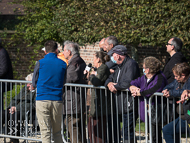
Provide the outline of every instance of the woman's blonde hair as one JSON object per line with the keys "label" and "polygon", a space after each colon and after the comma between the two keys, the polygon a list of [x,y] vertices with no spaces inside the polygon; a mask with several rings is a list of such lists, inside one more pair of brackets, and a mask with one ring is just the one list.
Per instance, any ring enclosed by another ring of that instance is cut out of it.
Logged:
{"label": "woman's blonde hair", "polygon": [[148,57],[146,57],[143,62],[144,65],[145,63],[145,68],[149,68],[149,72],[152,74],[154,74],[158,72],[159,70],[160,72],[161,64],[160,60],[157,59],[157,58],[150,56]]}

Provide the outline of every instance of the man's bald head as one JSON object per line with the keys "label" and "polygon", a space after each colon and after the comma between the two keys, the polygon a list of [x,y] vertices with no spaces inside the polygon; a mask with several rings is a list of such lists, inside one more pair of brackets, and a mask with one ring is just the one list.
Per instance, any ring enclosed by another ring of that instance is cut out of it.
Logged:
{"label": "man's bald head", "polygon": [[106,51],[105,44],[105,38],[103,38],[99,43],[100,50],[101,49],[103,49],[103,51]]}

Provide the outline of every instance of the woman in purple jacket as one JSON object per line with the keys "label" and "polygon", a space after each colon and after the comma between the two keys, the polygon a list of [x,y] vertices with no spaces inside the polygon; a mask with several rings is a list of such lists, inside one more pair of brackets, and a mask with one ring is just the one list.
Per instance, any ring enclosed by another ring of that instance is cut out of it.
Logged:
{"label": "woman in purple jacket", "polygon": [[[140,118],[144,123],[145,121],[145,116],[144,97],[148,100],[150,96],[156,92],[161,92],[163,89],[167,84],[167,80],[163,73],[160,71],[161,65],[161,63],[157,58],[153,57],[146,57],[143,62],[143,71],[144,75],[132,81],[131,80],[131,85],[129,88],[132,94],[132,96],[137,97],[135,96],[140,96],[139,98],[140,102],[139,106],[140,110]],[[152,123],[152,130],[153,132],[152,137],[152,141],[156,143],[156,141],[161,142],[161,127],[158,126],[158,140],[156,140],[156,125],[153,125]],[[152,104],[154,104],[154,99],[153,102]]]}

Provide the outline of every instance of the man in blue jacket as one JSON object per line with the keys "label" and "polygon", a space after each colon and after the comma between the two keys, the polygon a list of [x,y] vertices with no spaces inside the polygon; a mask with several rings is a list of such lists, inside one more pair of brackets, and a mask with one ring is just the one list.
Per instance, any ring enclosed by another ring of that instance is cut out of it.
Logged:
{"label": "man in blue jacket", "polygon": [[65,62],[60,59],[57,58],[58,48],[57,44],[54,40],[50,40],[45,43],[45,53],[46,53],[45,57],[37,62],[34,71],[32,82],[33,88],[37,87],[36,106],[36,112],[41,133],[42,142],[45,143],[51,143],[51,129],[52,129],[54,140],[55,143],[63,143],[61,133],[61,123],[62,109],[63,105],[62,98],[63,93],[62,91],[65,79],[66,68],[67,66]]}

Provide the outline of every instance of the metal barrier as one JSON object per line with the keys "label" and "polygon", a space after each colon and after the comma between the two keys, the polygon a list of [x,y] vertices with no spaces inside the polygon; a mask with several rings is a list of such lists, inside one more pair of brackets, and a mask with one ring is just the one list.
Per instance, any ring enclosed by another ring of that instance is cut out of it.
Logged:
{"label": "metal barrier", "polygon": [[[72,84],[66,83],[64,89],[65,95],[63,95],[63,110],[62,133],[64,143],[73,142],[81,142],[85,143],[87,142],[98,143],[102,142],[109,143],[113,142],[117,143],[121,142],[125,143],[132,142],[152,142],[152,134],[151,115],[152,105],[147,108],[147,104],[151,105],[154,97],[156,102],[155,107],[157,107],[158,98],[161,98],[161,109],[163,115],[163,106],[165,103],[161,93],[156,93],[148,99],[144,98],[145,109],[145,124],[140,119],[140,114],[142,114],[138,106],[140,103],[140,99],[136,97],[131,99],[128,90],[123,91],[115,94],[111,93],[104,86],[96,87],[92,85],[78,84]],[[31,140],[41,142],[40,133],[34,108],[35,107],[34,91],[32,92],[27,89],[27,84],[32,82],[31,81],[9,80],[0,80],[0,89],[3,90],[3,81],[5,86],[4,99],[3,107],[0,105],[0,137],[20,139],[28,141]],[[10,107],[19,103],[20,109],[13,114],[9,114]],[[156,124],[156,133],[158,139],[158,124]],[[2,92],[0,92],[0,101],[3,100]],[[165,117],[162,117],[161,127],[164,128],[163,118]],[[7,92],[8,84],[10,85],[10,89],[14,89]],[[187,128],[185,136],[187,143]],[[13,134],[15,130],[20,134]],[[167,120],[169,124],[169,115],[168,113]],[[94,99],[92,100],[87,103],[88,99]],[[169,107],[166,112],[169,113]],[[175,114],[173,114],[173,118],[175,119]],[[166,103],[169,104],[168,98]],[[173,99],[173,107],[175,102]],[[176,113],[174,109],[172,113]],[[161,142],[164,142],[163,137]],[[156,117],[157,115],[157,109],[156,110]],[[181,137],[181,131],[180,133],[180,139]],[[9,122],[10,121],[16,121],[14,122]]]}
{"label": "metal barrier", "polygon": [[[91,142],[105,142],[118,142],[122,141],[125,142],[124,135],[130,142],[130,130],[135,130],[135,126],[137,117],[135,117],[135,113],[138,112],[138,108],[135,109],[135,99],[133,98],[132,104],[134,109],[130,112],[128,107],[126,111],[124,111],[124,105],[123,101],[129,102],[128,95],[128,90],[122,91],[121,94],[121,98],[119,98],[117,94],[110,93],[104,86],[96,87],[91,85],[73,84],[65,83],[65,91],[66,95],[68,95],[69,91],[71,96],[64,96],[66,97],[62,100],[66,100],[65,105],[66,125],[68,125],[67,116],[71,116],[71,125],[77,117],[81,122],[76,123],[76,128],[80,128],[79,126],[84,124],[84,120],[86,123],[86,133],[84,132],[84,128],[81,128],[81,133],[78,129],[74,138],[73,132],[66,130],[66,136],[71,133],[70,139],[72,141],[81,137],[83,143],[86,135],[86,138],[89,142],[91,136]],[[89,95],[94,95],[93,96],[95,104],[94,108],[95,111],[94,115],[89,114],[92,112],[91,106],[89,112],[87,106],[81,106],[85,104]],[[75,110],[76,112],[78,105],[76,104],[80,104],[80,108],[82,108],[80,114],[76,114]],[[75,102],[78,101],[77,97],[77,93],[80,93],[79,97],[80,101],[79,103]],[[120,125],[123,125],[123,133],[121,135],[121,129]],[[126,126],[130,127],[132,124],[132,129],[128,128],[124,128]],[[135,133],[133,137],[135,143],[136,141]],[[74,101],[68,105],[69,100]],[[124,121],[128,119],[128,121],[128,122],[124,124]],[[97,122],[96,126],[92,125]],[[71,126],[72,130],[75,126]],[[126,94],[128,96],[122,96]],[[101,123],[101,126],[97,125]],[[102,138],[99,140],[96,138]],[[65,140],[68,142],[70,140]],[[118,104],[121,103],[121,105]],[[130,117],[130,123],[129,121]],[[69,107],[69,112],[68,110]],[[139,132],[140,134],[140,129]]]}
{"label": "metal barrier", "polygon": [[[156,127],[156,131],[158,131],[158,126],[161,126],[162,130],[163,128],[163,127],[173,121],[173,135],[174,143],[177,142],[177,143],[180,142],[190,142],[190,140],[188,140],[188,130],[187,121],[185,121],[185,127],[182,128],[181,123],[182,106],[184,106],[180,103],[179,105],[176,105],[176,101],[180,100],[180,98],[168,98],[164,100],[163,94],[161,93],[156,93],[150,97],[149,100],[149,105],[151,105],[152,102],[155,98],[155,105]],[[151,111],[153,106],[150,106],[149,107],[149,125],[150,135],[151,137],[153,132],[151,127],[152,126],[150,126],[152,122],[152,118],[151,118],[152,113]],[[179,115],[179,131],[177,131],[176,126],[177,122],[176,124],[175,119],[177,119],[176,114],[177,111]],[[185,130],[185,140],[182,141],[182,129]],[[158,124],[158,120],[160,116],[161,114],[161,125]],[[179,137],[179,141],[176,141],[176,136],[178,136],[178,134],[175,132],[179,132]],[[158,99],[159,97],[161,101],[159,104]],[[152,142],[152,138],[150,138],[150,142]],[[159,113],[160,111],[159,111],[161,107],[161,113]],[[163,141],[163,134],[162,136],[162,143]],[[164,121],[164,119],[165,118],[168,120]],[[157,106],[160,104],[162,106]],[[156,135],[158,135],[159,134],[157,132]],[[157,137],[156,136],[158,142],[158,136]],[[166,113],[167,113],[167,115],[163,114]],[[177,110],[178,107],[178,112]],[[172,114],[171,112],[172,109]]]}
{"label": "metal barrier", "polygon": [[[26,140],[27,143],[29,141],[27,140],[40,141],[39,131],[37,127],[37,120],[35,112],[35,99],[36,95],[35,91],[29,91],[27,84],[31,84],[31,81],[11,80],[0,80],[0,91],[1,89],[0,96],[0,117],[1,115],[0,122],[0,137],[9,138],[19,139]],[[14,113],[10,115],[10,109],[12,109]],[[13,108],[16,107],[16,110]],[[6,91],[9,90],[11,91]],[[3,95],[4,92],[4,97]]]}

